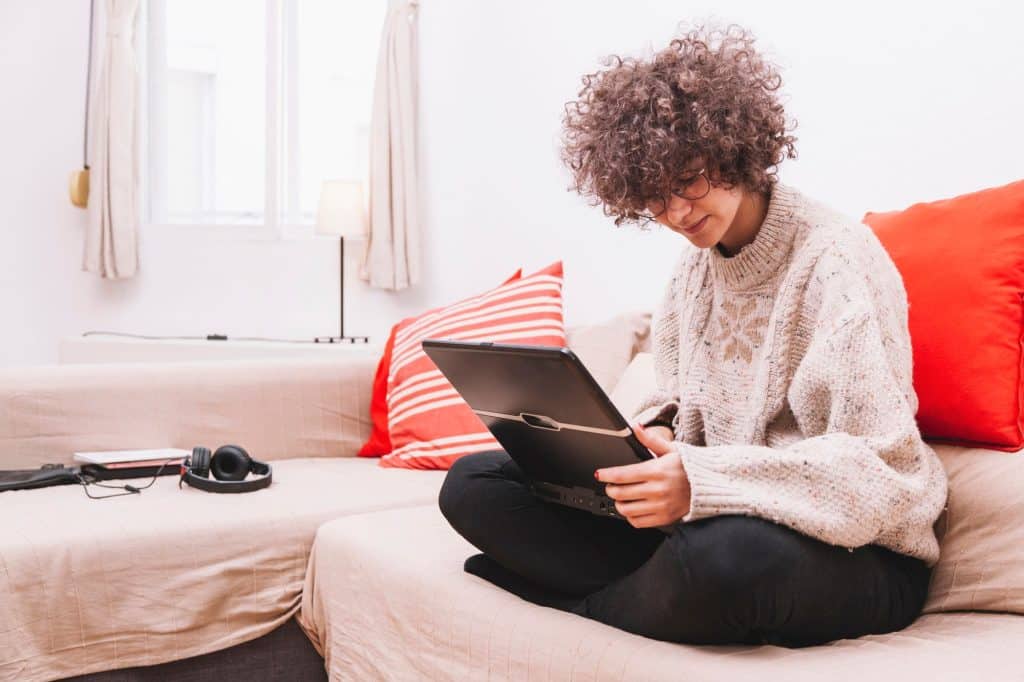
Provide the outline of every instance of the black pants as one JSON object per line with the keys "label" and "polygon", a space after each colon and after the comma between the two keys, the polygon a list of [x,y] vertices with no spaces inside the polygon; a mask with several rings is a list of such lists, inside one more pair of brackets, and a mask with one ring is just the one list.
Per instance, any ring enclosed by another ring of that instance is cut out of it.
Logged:
{"label": "black pants", "polygon": [[931,572],[924,562],[872,544],[851,550],[820,542],[784,526],[754,517],[726,515],[677,524],[670,536],[658,529],[637,529],[622,521],[542,501],[531,493],[519,468],[502,449],[463,457],[450,469],[439,495],[440,509],[454,529],[487,556],[470,557],[465,568],[537,603],[560,608],[630,632],[661,640],[699,644],[766,643],[795,647],[903,629],[921,614]]}

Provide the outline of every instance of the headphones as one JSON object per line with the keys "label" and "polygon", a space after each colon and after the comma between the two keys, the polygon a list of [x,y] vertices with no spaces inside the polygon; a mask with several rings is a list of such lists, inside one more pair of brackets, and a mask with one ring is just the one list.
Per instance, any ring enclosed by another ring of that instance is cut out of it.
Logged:
{"label": "headphones", "polygon": [[[191,456],[185,459],[181,467],[180,487],[183,482],[191,486],[208,492],[223,493],[241,493],[255,491],[270,486],[272,481],[272,470],[269,464],[253,460],[241,446],[233,445],[222,445],[212,455],[207,447],[193,447]],[[244,480],[249,473],[258,474],[259,478]],[[211,471],[215,480],[208,478]]]}

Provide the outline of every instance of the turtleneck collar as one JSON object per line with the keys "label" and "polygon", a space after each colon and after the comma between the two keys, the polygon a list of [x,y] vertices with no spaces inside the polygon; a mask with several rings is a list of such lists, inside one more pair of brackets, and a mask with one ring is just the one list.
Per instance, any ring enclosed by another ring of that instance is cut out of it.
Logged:
{"label": "turtleneck collar", "polygon": [[709,248],[711,275],[731,290],[742,290],[751,288],[765,281],[778,271],[781,265],[788,260],[797,229],[792,217],[799,200],[797,191],[777,181],[772,187],[766,216],[753,241],[741,248],[733,257],[725,257],[716,246]]}

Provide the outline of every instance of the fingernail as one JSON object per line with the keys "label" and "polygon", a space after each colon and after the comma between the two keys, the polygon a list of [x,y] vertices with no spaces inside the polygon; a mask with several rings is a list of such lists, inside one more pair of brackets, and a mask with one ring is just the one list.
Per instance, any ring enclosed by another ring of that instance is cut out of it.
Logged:
{"label": "fingernail", "polygon": [[599,481],[600,480],[599,471],[600,470],[596,470],[595,469],[594,474],[595,479]]}

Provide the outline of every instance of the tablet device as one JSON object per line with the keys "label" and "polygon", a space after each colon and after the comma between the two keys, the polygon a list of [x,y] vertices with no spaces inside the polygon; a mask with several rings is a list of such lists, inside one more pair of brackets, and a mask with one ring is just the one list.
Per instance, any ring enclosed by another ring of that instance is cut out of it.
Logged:
{"label": "tablet device", "polygon": [[435,339],[423,339],[422,348],[527,477],[535,494],[544,499],[597,514],[622,518],[615,509],[613,501],[604,494],[604,485],[593,478],[595,469],[641,462],[655,456],[639,441],[627,421],[573,351],[569,348]]}

